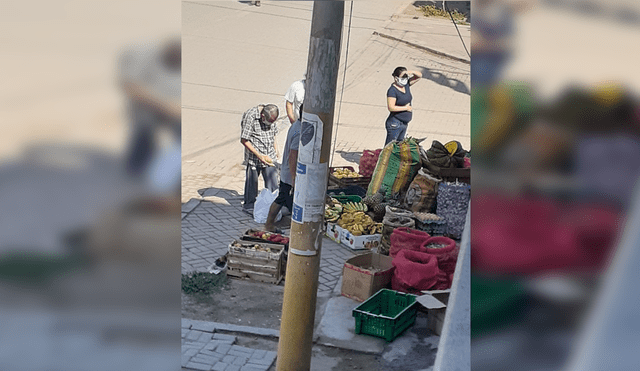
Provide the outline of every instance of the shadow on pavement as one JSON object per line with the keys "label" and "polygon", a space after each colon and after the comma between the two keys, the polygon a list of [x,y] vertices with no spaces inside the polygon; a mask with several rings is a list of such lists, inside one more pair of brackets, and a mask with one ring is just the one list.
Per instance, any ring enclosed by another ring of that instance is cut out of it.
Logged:
{"label": "shadow on pavement", "polygon": [[222,198],[226,200],[230,203],[230,201],[234,201],[241,200],[243,196],[236,191],[222,188],[210,187],[206,188],[202,188],[197,191],[200,196],[204,198],[207,197],[215,197]]}
{"label": "shadow on pavement", "polygon": [[456,79],[450,78],[439,72],[437,72],[425,67],[419,67],[423,75],[423,78],[433,81],[442,86],[448,87],[458,92],[465,94],[470,95],[470,91],[466,84],[461,81]]}
{"label": "shadow on pavement", "polygon": [[355,164],[358,165],[362,154],[361,152],[353,152],[343,151],[337,150],[339,151],[335,151],[335,153],[340,154],[341,157],[347,161]]}

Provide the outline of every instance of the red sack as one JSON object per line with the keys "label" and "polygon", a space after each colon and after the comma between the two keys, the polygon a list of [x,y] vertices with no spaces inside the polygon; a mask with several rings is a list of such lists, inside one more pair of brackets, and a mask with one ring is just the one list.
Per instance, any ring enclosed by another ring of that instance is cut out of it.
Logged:
{"label": "red sack", "polygon": [[421,246],[430,238],[430,235],[423,231],[418,230],[406,227],[399,227],[394,229],[390,237],[391,247],[390,246],[389,256],[394,257],[398,254],[399,251],[404,249],[416,251],[419,251]]}
{"label": "red sack", "polygon": [[374,151],[368,150],[364,150],[359,162],[359,174],[363,176],[371,176],[373,173],[377,164],[378,159],[382,149],[379,149]]}
{"label": "red sack", "polygon": [[401,250],[393,261],[392,264],[395,268],[392,278],[392,289],[398,291],[419,294],[421,290],[426,290],[434,288],[434,286],[442,282],[445,275],[439,270],[437,259],[434,255],[424,253],[417,251],[405,250]]}
{"label": "red sack", "polygon": [[[438,289],[445,289],[450,288],[456,266],[459,249],[456,246],[455,241],[447,237],[441,236],[434,236],[425,241],[420,247],[420,251],[432,255],[436,257],[438,261],[438,268],[442,271],[445,276],[444,280],[441,283],[446,287]],[[434,244],[443,245],[445,246],[441,248],[429,248],[429,246]]]}

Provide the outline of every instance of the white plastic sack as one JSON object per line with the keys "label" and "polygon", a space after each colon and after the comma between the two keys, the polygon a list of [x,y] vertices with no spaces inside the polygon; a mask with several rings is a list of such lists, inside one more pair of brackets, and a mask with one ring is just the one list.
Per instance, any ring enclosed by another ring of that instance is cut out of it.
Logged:
{"label": "white plastic sack", "polygon": [[[273,192],[271,192],[266,188],[261,191],[256,200],[254,206],[254,221],[257,223],[264,224],[267,220],[269,210],[273,202],[277,198],[279,191],[277,189]],[[276,218],[276,221],[280,221],[282,217],[282,211],[281,209]]]}
{"label": "white plastic sack", "polygon": [[174,142],[162,151],[158,156],[154,158],[150,164],[147,176],[147,181],[152,192],[160,194],[169,194],[175,190],[179,189],[181,180],[181,144],[179,140]]}

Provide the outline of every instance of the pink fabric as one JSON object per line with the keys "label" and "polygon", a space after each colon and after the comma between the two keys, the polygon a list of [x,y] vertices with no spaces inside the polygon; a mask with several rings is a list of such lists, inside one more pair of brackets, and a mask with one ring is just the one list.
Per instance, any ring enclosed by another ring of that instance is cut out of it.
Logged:
{"label": "pink fabric", "polygon": [[405,250],[401,250],[392,263],[395,268],[392,279],[392,288],[397,291],[413,293],[418,293],[422,290],[426,290],[430,289],[446,280],[446,275],[439,270],[437,258],[433,255],[428,254],[417,251]]}
{"label": "pink fabric", "polygon": [[615,242],[622,219],[617,211],[609,207],[594,205],[579,205],[565,204],[541,198],[510,198],[500,195],[481,195],[472,197],[471,249],[472,267],[479,272],[493,274],[535,274],[550,271],[584,270],[589,271],[599,270],[606,265],[608,257]]}
{"label": "pink fabric", "polygon": [[430,238],[430,235],[426,232],[406,227],[399,227],[394,229],[390,237],[391,246],[389,253],[390,257],[395,257],[400,250],[406,249],[416,251],[420,250],[421,245]]}

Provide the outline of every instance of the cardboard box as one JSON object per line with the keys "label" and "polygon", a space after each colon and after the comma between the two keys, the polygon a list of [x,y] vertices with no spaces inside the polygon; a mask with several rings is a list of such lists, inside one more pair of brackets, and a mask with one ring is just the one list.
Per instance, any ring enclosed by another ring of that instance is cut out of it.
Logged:
{"label": "cardboard box", "polygon": [[344,228],[341,240],[342,244],[354,250],[358,250],[367,249],[371,250],[380,246],[381,240],[381,234],[367,235],[356,236]]}
{"label": "cardboard box", "polygon": [[446,307],[447,307],[450,289],[445,290],[437,290],[421,291],[425,294],[418,297],[417,301],[426,309],[427,315],[428,328],[438,335],[441,335],[443,325],[446,314]]}
{"label": "cardboard box", "polygon": [[344,229],[334,223],[330,223],[328,222],[326,226],[326,235],[332,240],[337,243],[341,243],[342,237],[342,236]]}
{"label": "cardboard box", "polygon": [[361,302],[367,299],[383,288],[389,287],[394,268],[392,264],[393,258],[383,255],[375,253],[367,253],[350,258],[346,261],[343,267],[342,287],[341,292],[342,295]]}

